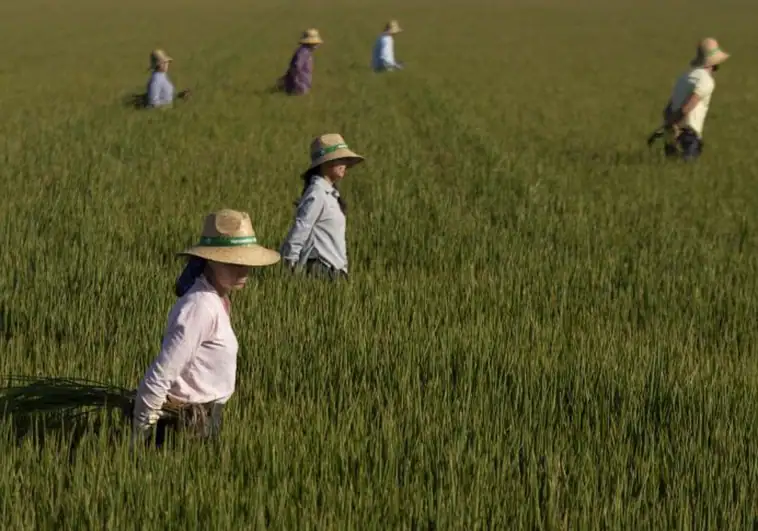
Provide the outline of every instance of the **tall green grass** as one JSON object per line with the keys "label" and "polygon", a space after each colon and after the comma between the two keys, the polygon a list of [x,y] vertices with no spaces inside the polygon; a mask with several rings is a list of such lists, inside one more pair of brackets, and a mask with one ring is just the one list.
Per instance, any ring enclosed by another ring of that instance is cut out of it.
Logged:
{"label": "tall green grass", "polygon": [[[753,4],[731,0],[714,3],[644,2],[367,2],[145,2],[29,0],[0,6],[0,47],[7,51],[0,70],[0,324],[0,373],[75,376],[134,387],[158,350],[181,264],[172,254],[197,239],[205,213],[225,206],[249,211],[262,243],[277,248],[287,231],[312,136],[337,131],[366,159],[343,183],[349,204],[350,285],[333,286],[289,278],[276,268],[264,271],[234,300],[233,321],[241,345],[237,392],[229,404],[224,438],[218,447],[184,445],[170,453],[129,458],[127,438],[93,431],[71,456],[68,441],[14,444],[8,432],[0,447],[0,512],[3,529],[248,529],[253,528],[428,529],[634,529],[751,528],[756,516],[757,363],[758,173],[752,138],[757,127]],[[720,73],[706,129],[706,152],[696,165],[667,164],[643,142],[657,122],[675,77],[686,67],[698,38],[713,34],[734,57]],[[122,96],[144,88],[149,51],[160,45],[175,58],[170,74],[178,88],[193,88],[193,101],[167,113],[132,112],[120,105]],[[317,26],[326,42],[316,55],[315,90],[308,98],[289,98],[264,92],[284,70],[301,29]],[[408,70],[377,77],[368,70],[372,41],[388,18],[397,18],[405,29],[395,45]]]}

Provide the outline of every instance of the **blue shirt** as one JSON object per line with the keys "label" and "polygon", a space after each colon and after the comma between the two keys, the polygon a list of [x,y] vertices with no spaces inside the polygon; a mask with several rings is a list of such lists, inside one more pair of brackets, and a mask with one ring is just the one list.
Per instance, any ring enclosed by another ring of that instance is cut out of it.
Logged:
{"label": "blue shirt", "polygon": [[299,201],[294,222],[281,248],[282,258],[288,263],[294,265],[303,265],[310,260],[321,260],[335,269],[347,272],[346,225],[346,217],[342,211],[338,202],[339,192],[330,182],[320,176],[314,176],[309,186]]}
{"label": "blue shirt", "polygon": [[396,62],[394,52],[394,38],[390,35],[386,33],[382,33],[377,39],[374,46],[372,60],[372,66],[375,71],[398,69],[402,68],[402,66]]}
{"label": "blue shirt", "polygon": [[154,71],[152,74],[148,83],[147,94],[148,106],[158,106],[169,105],[173,102],[174,88],[166,73]]}

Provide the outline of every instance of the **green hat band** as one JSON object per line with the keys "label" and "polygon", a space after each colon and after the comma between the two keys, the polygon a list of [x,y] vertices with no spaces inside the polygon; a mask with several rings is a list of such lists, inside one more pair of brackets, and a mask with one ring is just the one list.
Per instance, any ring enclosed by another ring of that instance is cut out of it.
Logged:
{"label": "green hat band", "polygon": [[255,236],[233,237],[228,237],[221,236],[217,237],[203,237],[200,239],[199,246],[222,247],[244,246],[253,244],[257,244],[257,240]]}
{"label": "green hat band", "polygon": [[331,146],[323,148],[316,152],[312,154],[312,158],[316,158],[321,157],[327,154],[332,153],[340,149],[348,149],[348,145],[343,143],[342,143]]}

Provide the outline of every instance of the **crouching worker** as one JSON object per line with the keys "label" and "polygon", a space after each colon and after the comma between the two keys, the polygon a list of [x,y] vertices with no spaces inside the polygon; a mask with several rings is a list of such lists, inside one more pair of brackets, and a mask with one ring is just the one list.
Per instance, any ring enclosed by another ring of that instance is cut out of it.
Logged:
{"label": "crouching worker", "polygon": [[174,87],[167,74],[169,66],[173,59],[162,50],[156,49],[150,54],[150,65],[151,75],[148,82],[146,94],[144,96],[144,107],[149,108],[170,108],[173,104],[174,99],[188,99],[191,93],[190,90],[184,90],[175,94]]}
{"label": "crouching worker", "polygon": [[700,43],[697,49],[696,56],[690,63],[690,68],[677,79],[670,99],[664,111],[665,152],[668,157],[682,158],[688,161],[696,159],[703,151],[703,130],[715,85],[714,73],[731,56],[723,51],[715,39],[707,38]]}
{"label": "crouching worker", "polygon": [[302,95],[310,92],[312,85],[313,68],[314,64],[313,53],[323,42],[317,29],[308,29],[303,33],[299,42],[299,46],[292,57],[287,71],[284,76],[278,79],[276,84],[276,88],[291,95]]}
{"label": "crouching worker", "polygon": [[139,385],[132,415],[131,447],[148,442],[154,431],[158,447],[163,445],[167,428],[180,429],[197,438],[216,438],[221,427],[222,409],[235,390],[238,343],[230,322],[230,293],[244,287],[251,267],[272,265],[280,261],[279,253],[259,245],[248,214],[231,210],[221,210],[207,216],[201,238],[197,245],[179,254],[191,257],[190,261],[177,282],[178,299],[169,314],[160,352],[148,369]]}
{"label": "crouching worker", "polygon": [[392,20],[386,24],[384,31],[377,39],[374,46],[372,57],[372,66],[375,72],[384,72],[388,71],[399,70],[403,68],[403,64],[396,60],[394,50],[394,36],[403,31],[396,20]]}
{"label": "crouching worker", "polygon": [[363,161],[363,157],[350,150],[341,135],[335,134],[325,134],[312,141],[310,153],[311,163],[309,169],[302,174],[303,184],[303,192],[297,204],[294,222],[281,248],[284,263],[293,271],[305,271],[308,275],[335,280],[348,278],[348,264],[346,242],[346,218],[347,206],[336,186],[346,175],[349,168]]}

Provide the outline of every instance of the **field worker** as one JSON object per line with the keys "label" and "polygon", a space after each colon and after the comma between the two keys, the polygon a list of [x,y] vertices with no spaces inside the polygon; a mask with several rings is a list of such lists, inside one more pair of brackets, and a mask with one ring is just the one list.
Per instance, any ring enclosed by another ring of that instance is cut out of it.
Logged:
{"label": "field worker", "polygon": [[394,36],[403,31],[396,20],[392,20],[387,23],[383,32],[376,40],[373,51],[372,64],[373,69],[377,72],[381,72],[402,69],[404,65],[396,61],[394,51]]}
{"label": "field worker", "polygon": [[693,160],[701,154],[703,146],[703,128],[715,87],[714,74],[722,63],[730,56],[720,48],[718,42],[712,38],[705,38],[697,47],[696,57],[690,63],[691,68],[678,78],[673,89],[671,97],[664,112],[664,127],[667,133],[665,152],[667,156],[677,157],[681,156],[686,160]]}
{"label": "field worker", "polygon": [[[147,87],[146,101],[145,106],[151,108],[167,108],[172,106],[174,98],[174,87],[168,77],[167,73],[169,66],[173,59],[160,49],[157,49],[150,53],[150,65],[151,75]],[[186,90],[176,94],[176,97],[182,99],[189,97],[190,90]]]}
{"label": "field worker", "polygon": [[284,76],[277,81],[278,88],[291,95],[300,95],[307,94],[310,90],[312,86],[313,64],[313,54],[316,48],[322,44],[323,42],[317,29],[312,28],[304,31],[299,42],[299,46],[292,57],[287,71]]}
{"label": "field worker", "polygon": [[336,186],[346,175],[348,168],[363,161],[363,157],[352,152],[340,134],[326,134],[316,138],[311,145],[310,153],[311,163],[309,169],[302,174],[303,184],[303,192],[297,204],[294,222],[281,248],[284,263],[293,271],[304,271],[311,275],[334,280],[347,278],[348,266],[346,243],[346,216],[347,206]]}
{"label": "field worker", "polygon": [[[235,384],[238,343],[230,321],[230,293],[244,287],[251,267],[266,266],[280,262],[279,253],[259,245],[248,213],[225,209],[207,215],[199,242],[179,255],[188,256],[196,267],[185,270],[183,287],[169,315],[160,353],[151,364],[139,385],[132,415],[132,447],[139,441],[147,441],[156,426],[156,444],[162,445],[167,427],[188,429],[191,435],[201,438],[215,437],[219,434],[223,406],[234,392]],[[180,420],[166,421],[166,411],[181,412]],[[188,282],[186,274],[189,269],[194,279]]]}

